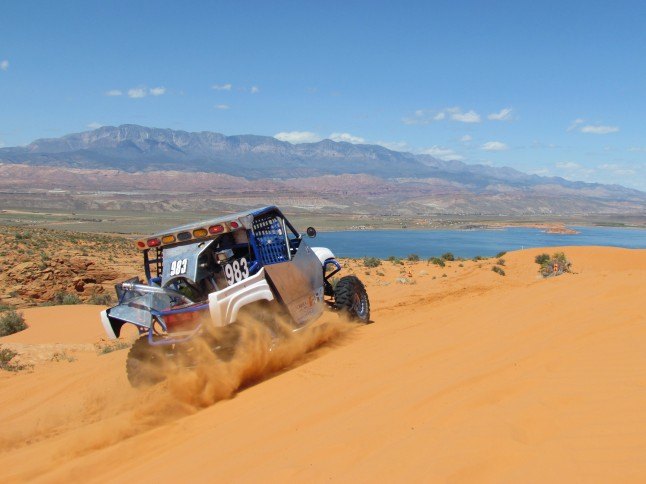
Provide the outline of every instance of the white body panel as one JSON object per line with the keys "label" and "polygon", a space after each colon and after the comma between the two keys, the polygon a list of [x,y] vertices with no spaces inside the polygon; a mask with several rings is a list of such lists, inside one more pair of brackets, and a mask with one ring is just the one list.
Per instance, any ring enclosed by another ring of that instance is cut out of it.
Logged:
{"label": "white body panel", "polygon": [[225,326],[235,321],[239,311],[242,307],[253,302],[263,300],[272,301],[274,297],[270,287],[265,278],[265,272],[263,267],[257,274],[230,286],[222,290],[209,294],[208,298],[211,318],[215,326]]}
{"label": "white body panel", "polygon": [[117,338],[111,325],[107,315],[107,310],[103,310],[100,314],[101,322],[104,329],[109,339],[117,339]]}
{"label": "white body panel", "polygon": [[312,250],[318,258],[322,264],[328,259],[332,258],[336,258],[335,257],[331,250],[327,248],[323,247],[311,247]]}

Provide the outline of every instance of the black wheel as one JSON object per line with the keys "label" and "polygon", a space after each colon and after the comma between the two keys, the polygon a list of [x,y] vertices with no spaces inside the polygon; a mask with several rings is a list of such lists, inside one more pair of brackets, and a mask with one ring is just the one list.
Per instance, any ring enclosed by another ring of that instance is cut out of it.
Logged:
{"label": "black wheel", "polygon": [[370,305],[368,295],[362,282],[355,276],[345,276],[338,281],[334,289],[335,305],[336,309],[343,315],[354,321],[366,323],[370,322]]}
{"label": "black wheel", "polygon": [[144,336],[135,341],[128,354],[126,365],[128,380],[133,387],[150,386],[165,380],[165,376],[162,371],[162,361],[165,355],[163,351],[159,348],[149,344],[147,336]]}

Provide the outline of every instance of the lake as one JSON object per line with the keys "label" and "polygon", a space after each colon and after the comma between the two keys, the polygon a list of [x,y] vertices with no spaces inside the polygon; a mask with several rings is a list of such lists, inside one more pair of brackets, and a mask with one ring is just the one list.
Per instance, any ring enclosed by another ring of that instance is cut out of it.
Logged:
{"label": "lake", "polygon": [[584,246],[593,245],[632,248],[646,248],[646,229],[639,229],[596,227],[572,227],[581,233],[573,235],[559,234],[547,234],[539,229],[527,228],[512,228],[497,230],[383,230],[357,231],[319,232],[316,239],[307,241],[310,246],[328,246],[336,256],[356,258],[367,256],[386,258],[391,255],[401,257],[414,253],[423,258],[440,255],[446,252],[451,252],[457,257],[492,256],[502,251],[510,251],[524,248],[558,246]]}

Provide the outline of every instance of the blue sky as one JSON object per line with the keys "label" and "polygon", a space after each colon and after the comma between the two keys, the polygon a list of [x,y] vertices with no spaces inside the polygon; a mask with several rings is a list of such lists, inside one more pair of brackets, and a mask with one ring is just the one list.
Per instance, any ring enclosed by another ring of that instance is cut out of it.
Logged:
{"label": "blue sky", "polygon": [[513,167],[527,172],[624,185],[646,190],[646,2],[332,2],[203,2],[127,1],[46,2],[6,0],[0,5],[0,145],[22,145],[42,137],[55,137],[101,125],[136,124],[193,131],[267,135],[294,142],[326,138],[380,144],[395,149],[432,154],[440,158]]}

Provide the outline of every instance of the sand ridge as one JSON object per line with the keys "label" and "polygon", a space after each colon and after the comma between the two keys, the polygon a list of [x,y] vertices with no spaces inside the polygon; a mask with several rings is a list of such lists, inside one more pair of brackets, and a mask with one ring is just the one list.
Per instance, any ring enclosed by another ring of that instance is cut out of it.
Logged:
{"label": "sand ridge", "polygon": [[[227,380],[234,388],[219,396],[213,385],[229,375],[197,374],[146,390],[130,389],[124,373],[125,350],[100,355],[91,351],[75,351],[76,361],[39,363],[32,372],[0,377],[0,479],[11,482],[32,479],[57,482],[80,477],[91,480],[299,480],[386,481],[417,480],[532,480],[643,481],[646,476],[646,395],[643,298],[646,285],[646,250],[587,247],[521,251],[505,254],[504,278],[490,270],[496,260],[451,262],[442,268],[421,262],[402,266],[386,262],[373,270],[348,262],[349,268],[367,281],[375,324],[347,329],[330,314],[323,319],[330,329],[287,351],[273,365],[266,353],[240,362],[239,381]],[[37,318],[55,310],[68,314],[66,332],[75,333],[72,320],[86,325],[97,307],[69,306],[25,311],[32,332],[8,337],[25,344],[96,342],[96,328],[54,340]],[[574,273],[547,280],[539,277],[534,255],[563,249],[573,262]],[[403,276],[415,284],[398,283]]]}

